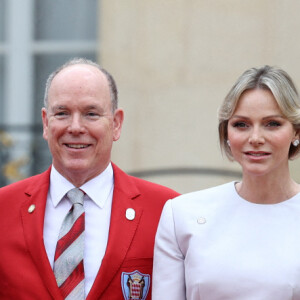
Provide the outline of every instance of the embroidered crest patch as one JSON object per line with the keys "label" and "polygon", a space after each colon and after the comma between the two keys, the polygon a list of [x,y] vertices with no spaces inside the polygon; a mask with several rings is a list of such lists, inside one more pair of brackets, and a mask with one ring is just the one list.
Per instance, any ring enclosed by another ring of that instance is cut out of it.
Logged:
{"label": "embroidered crest patch", "polygon": [[142,274],[137,270],[135,271],[130,273],[124,272],[122,273],[121,280],[122,289],[125,300],[145,300],[149,291],[150,283],[150,275],[148,274]]}

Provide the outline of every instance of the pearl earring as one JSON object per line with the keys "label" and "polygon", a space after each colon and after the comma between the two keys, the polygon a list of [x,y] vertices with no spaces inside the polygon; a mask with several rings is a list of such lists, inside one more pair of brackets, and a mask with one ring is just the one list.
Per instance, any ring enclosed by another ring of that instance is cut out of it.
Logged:
{"label": "pearl earring", "polygon": [[[227,144],[230,148],[230,142],[231,141],[227,140]],[[299,144],[299,141],[298,142]]]}
{"label": "pearl earring", "polygon": [[296,139],[296,140],[292,142],[293,146],[297,147],[300,143],[298,139]]}

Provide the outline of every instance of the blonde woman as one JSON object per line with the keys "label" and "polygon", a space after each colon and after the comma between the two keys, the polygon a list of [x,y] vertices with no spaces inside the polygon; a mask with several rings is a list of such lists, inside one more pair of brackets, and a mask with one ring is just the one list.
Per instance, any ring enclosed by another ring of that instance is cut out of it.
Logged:
{"label": "blonde woman", "polygon": [[258,69],[252,68],[241,75],[226,97],[219,111],[219,136],[221,147],[230,160],[236,160],[241,166],[243,175],[241,182],[232,182],[205,190],[184,195],[167,202],[163,210],[156,237],[152,300],[166,299],[179,300],[277,300],[300,299],[300,186],[291,177],[289,169],[289,159],[293,159],[299,153],[300,105],[297,91],[289,75],[281,69],[266,66]]}

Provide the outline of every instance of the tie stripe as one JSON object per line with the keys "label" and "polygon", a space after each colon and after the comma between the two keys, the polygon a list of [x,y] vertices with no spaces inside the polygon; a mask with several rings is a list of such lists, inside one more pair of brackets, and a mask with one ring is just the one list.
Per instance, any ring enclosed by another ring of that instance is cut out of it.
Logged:
{"label": "tie stripe", "polygon": [[85,213],[82,213],[73,225],[72,230],[69,230],[57,243],[55,255],[54,260],[56,261],[61,254],[81,235],[84,231],[84,221]]}
{"label": "tie stripe", "polygon": [[61,227],[54,258],[54,272],[58,286],[64,299],[73,300],[80,300],[84,299],[84,266],[83,262],[84,242],[85,218],[85,214],[83,206],[83,200],[84,192],[76,188],[75,188],[66,193],[72,203],[72,207],[66,216]]}
{"label": "tie stripe", "polygon": [[83,212],[83,210],[76,208],[76,210],[74,206],[72,206],[62,225],[60,231],[59,237],[63,237],[64,236],[69,232],[76,221],[81,215]]}
{"label": "tie stripe", "polygon": [[82,259],[82,255],[78,252],[83,250],[82,247],[82,243],[81,243],[83,235],[82,235],[68,248],[67,248],[57,260],[55,263],[55,271],[57,275],[56,277],[57,283],[59,287],[64,283],[71,274],[73,271],[81,261]]}
{"label": "tie stripe", "polygon": [[81,274],[84,272],[83,261],[82,259],[81,261],[69,276],[60,287],[61,292],[64,298],[66,298],[72,291],[82,280]]}

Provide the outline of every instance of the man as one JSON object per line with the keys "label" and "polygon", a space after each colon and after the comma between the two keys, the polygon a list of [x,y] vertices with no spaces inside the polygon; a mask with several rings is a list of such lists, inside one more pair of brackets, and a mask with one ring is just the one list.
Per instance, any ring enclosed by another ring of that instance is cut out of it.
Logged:
{"label": "man", "polygon": [[151,299],[151,281],[154,238],[161,211],[165,201],[179,195],[170,189],[127,175],[110,161],[113,142],[119,139],[124,116],[123,110],[117,107],[117,91],[115,83],[111,75],[94,63],[84,59],[74,59],[66,64],[50,75],[46,85],[45,98],[45,106],[42,110],[43,128],[43,137],[47,140],[52,156],[52,165],[46,172],[0,189],[0,299],[56,299],[99,299],[106,300]]}

